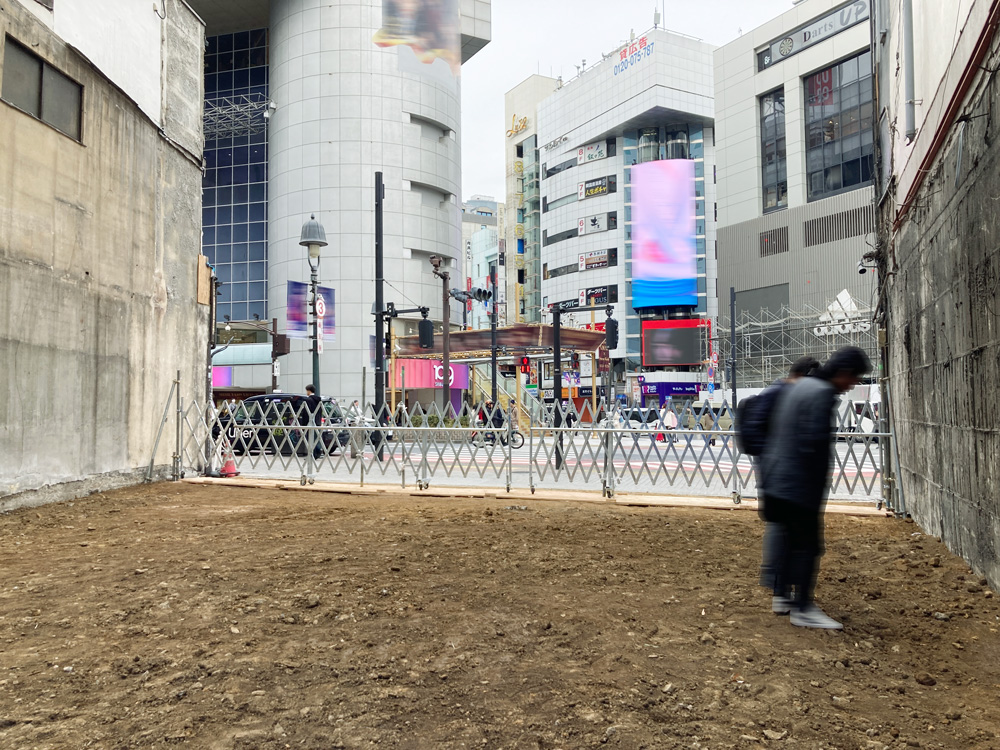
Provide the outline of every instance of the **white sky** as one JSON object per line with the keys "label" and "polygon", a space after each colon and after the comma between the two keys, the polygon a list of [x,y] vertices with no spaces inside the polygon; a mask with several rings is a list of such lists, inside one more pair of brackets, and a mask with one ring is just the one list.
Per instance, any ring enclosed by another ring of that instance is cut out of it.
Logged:
{"label": "white sky", "polygon": [[588,67],[629,37],[631,29],[638,34],[653,26],[653,10],[658,4],[664,14],[661,28],[692,35],[718,47],[792,8],[792,0],[492,0],[492,41],[462,67],[463,198],[482,193],[504,201],[504,134],[509,125],[504,122],[504,94],[533,73],[569,80],[576,75],[576,65],[586,58]]}

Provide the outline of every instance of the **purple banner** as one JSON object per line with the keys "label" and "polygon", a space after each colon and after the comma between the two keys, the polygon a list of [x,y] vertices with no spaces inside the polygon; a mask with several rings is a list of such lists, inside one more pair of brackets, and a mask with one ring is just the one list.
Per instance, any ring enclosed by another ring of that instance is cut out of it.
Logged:
{"label": "purple banner", "polygon": [[287,318],[286,335],[291,338],[309,338],[307,321],[308,295],[308,285],[302,282],[288,281],[287,286],[286,320]]}

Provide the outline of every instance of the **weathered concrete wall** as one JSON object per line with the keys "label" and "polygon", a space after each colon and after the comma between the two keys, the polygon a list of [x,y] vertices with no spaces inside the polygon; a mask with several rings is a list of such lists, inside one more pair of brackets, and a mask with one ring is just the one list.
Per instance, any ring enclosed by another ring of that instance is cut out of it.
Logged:
{"label": "weathered concrete wall", "polygon": [[[888,366],[895,409],[902,479],[909,512],[927,532],[941,536],[950,549],[960,555],[996,589],[1000,583],[1000,306],[1000,131],[988,112],[1000,111],[1000,81],[984,72],[962,110],[972,118],[949,129],[947,142],[927,174],[916,200],[889,245],[887,288],[889,345]],[[883,207],[883,218],[889,223],[903,197],[890,195]],[[997,40],[988,59],[996,59]]]}
{"label": "weathered concrete wall", "polygon": [[[0,101],[0,497],[29,492],[25,497],[53,499],[137,480],[150,457],[163,408],[176,372],[180,370],[184,400],[204,398],[209,307],[197,303],[201,191],[202,25],[182,2],[170,0],[164,27],[164,126],[162,131],[97,70],[16,3],[0,5],[0,40],[9,34],[85,87],[82,144]],[[168,431],[157,455],[157,465],[170,463],[173,431]]]}

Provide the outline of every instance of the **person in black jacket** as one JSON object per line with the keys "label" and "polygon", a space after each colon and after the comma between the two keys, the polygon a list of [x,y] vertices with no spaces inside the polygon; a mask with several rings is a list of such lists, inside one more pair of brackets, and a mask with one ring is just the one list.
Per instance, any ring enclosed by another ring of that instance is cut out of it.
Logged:
{"label": "person in black jacket", "polygon": [[[782,556],[784,548],[784,537],[780,524],[774,523],[770,515],[765,484],[761,474],[759,460],[755,460],[754,465],[758,489],[758,502],[759,512],[765,524],[762,546],[762,561],[759,584],[773,591],[772,610],[778,614],[787,614],[790,610],[790,604],[784,596],[785,586],[778,578],[778,561]],[[789,385],[804,377],[811,376],[821,364],[813,356],[802,356],[793,363],[787,377],[777,379],[757,396],[757,404],[747,417],[748,427],[755,434],[767,435],[771,416],[782,392]]]}
{"label": "person in black jacket", "polygon": [[[306,396],[304,408],[307,412],[306,420],[305,424],[322,425],[322,403],[321,398],[317,395],[316,390],[314,385],[310,384],[305,387],[306,392]],[[313,457],[318,460],[322,454],[322,437],[318,430],[311,434],[310,440],[314,440]]]}
{"label": "person in black jacket", "polygon": [[822,518],[834,455],[834,428],[837,397],[853,388],[872,368],[867,356],[860,348],[848,346],[836,351],[813,377],[802,379],[784,389],[771,420],[769,439],[761,461],[761,468],[770,516],[781,525],[786,542],[779,568],[779,580],[786,589],[779,594],[790,599],[790,622],[796,626],[827,629],[842,629],[843,625],[827,615],[812,601],[819,556],[823,553]]}

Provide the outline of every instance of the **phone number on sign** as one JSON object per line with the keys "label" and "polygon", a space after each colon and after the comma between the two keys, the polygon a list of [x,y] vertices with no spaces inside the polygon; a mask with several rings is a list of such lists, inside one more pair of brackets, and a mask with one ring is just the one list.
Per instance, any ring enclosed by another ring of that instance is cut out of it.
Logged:
{"label": "phone number on sign", "polygon": [[623,59],[613,67],[615,76],[640,62],[643,58],[647,58],[651,56],[653,52],[654,44],[650,42],[648,45]]}

